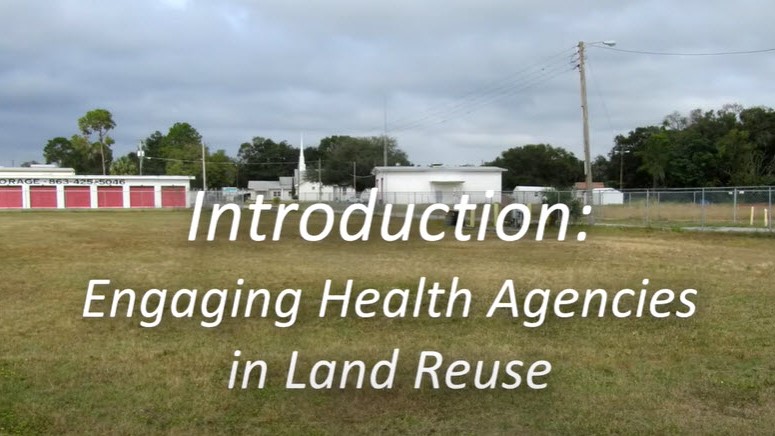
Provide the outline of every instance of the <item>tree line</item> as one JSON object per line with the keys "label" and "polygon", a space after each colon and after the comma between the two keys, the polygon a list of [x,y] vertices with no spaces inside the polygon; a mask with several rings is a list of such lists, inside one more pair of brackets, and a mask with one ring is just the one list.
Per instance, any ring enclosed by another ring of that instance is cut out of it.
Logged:
{"label": "tree line", "polygon": [[[607,155],[598,155],[592,163],[593,179],[611,187],[631,189],[666,187],[750,186],[775,184],[775,110],[767,107],[743,107],[733,103],[716,110],[695,109],[685,115],[675,112],[666,116],[660,125],[641,126],[615,137],[614,144]],[[53,137],[44,147],[45,162],[73,168],[80,174],[132,175],[141,173],[147,175],[190,175],[195,177],[192,187],[202,187],[202,158],[204,154],[207,167],[207,188],[212,189],[228,186],[246,187],[249,180],[277,180],[280,176],[293,176],[299,160],[299,149],[286,142],[258,136],[240,145],[236,157],[229,156],[222,148],[212,152],[194,127],[184,122],[175,123],[166,133],[155,131],[141,142],[144,158],[140,159],[135,151],[114,160],[111,147],[115,142],[109,134],[116,126],[111,113],[103,108],[88,112],[78,120],[78,132],[68,137]],[[359,137],[334,135],[322,139],[317,147],[309,146],[304,149],[308,179],[331,185],[354,186],[360,191],[374,186],[372,169],[384,163],[383,149],[387,149],[388,165],[411,165],[407,155],[398,145],[395,138],[384,136]],[[494,159],[485,163],[507,169],[503,177],[503,190],[510,190],[519,184],[566,188],[584,179],[584,162],[564,148],[547,144],[528,144],[507,149]]]}
{"label": "tree line", "polygon": [[[694,109],[684,116],[676,111],[666,116],[661,124],[638,127],[626,134],[616,136],[612,147],[606,155],[598,155],[592,163],[593,180],[614,188],[625,189],[771,185],[775,184],[775,111],[767,107],[744,108],[736,103],[714,110]],[[486,163],[508,169],[503,178],[503,188],[509,190],[518,185],[533,185],[566,188],[584,179],[584,163],[572,153],[562,148],[544,144],[530,144],[508,149],[494,160]]]}
{"label": "tree line", "polygon": [[[192,188],[203,187],[202,172],[202,159],[204,155],[207,189],[217,189],[229,186],[246,187],[249,180],[275,180],[283,176],[293,176],[299,161],[299,149],[286,142],[257,136],[241,144],[235,157],[229,156],[223,148],[213,152],[196,129],[188,123],[178,122],[171,126],[166,133],[155,131],[140,142],[143,158],[133,151],[114,159],[112,148],[114,141],[109,134],[116,126],[111,113],[105,109],[94,109],[78,120],[79,131],[69,137],[62,136],[49,139],[43,150],[45,162],[75,169],[77,174],[130,175],[174,175],[193,175]],[[321,140],[319,146],[304,148],[308,179],[331,185],[352,186],[354,181],[358,190],[368,189],[374,185],[371,169],[384,163],[383,150],[387,149],[388,165],[410,165],[407,154],[398,147],[395,138],[383,136],[364,137],[330,136]]]}
{"label": "tree line", "polygon": [[717,110],[694,109],[687,116],[676,112],[665,117],[661,125],[643,126],[615,138],[615,144],[606,157],[598,157],[596,161],[600,180],[608,182],[610,186],[620,186],[627,188],[670,187],[750,186],[775,184],[775,111],[767,107],[744,108],[736,103]]}

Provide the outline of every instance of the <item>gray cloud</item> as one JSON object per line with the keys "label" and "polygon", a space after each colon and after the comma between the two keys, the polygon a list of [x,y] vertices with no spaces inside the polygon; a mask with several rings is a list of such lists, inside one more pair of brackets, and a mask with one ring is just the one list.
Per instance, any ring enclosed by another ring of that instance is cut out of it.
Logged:
{"label": "gray cloud", "polygon": [[[578,40],[616,39],[621,49],[675,52],[707,52],[759,49],[775,46],[770,18],[775,6],[749,0],[735,2],[705,1],[670,2],[664,1],[538,2],[527,4],[505,0],[454,1],[258,1],[150,0],[102,2],[82,0],[31,1],[7,0],[0,4],[0,24],[5,31],[0,46],[0,165],[40,158],[47,139],[75,134],[77,118],[97,106],[111,110],[117,123],[115,155],[133,150],[140,139],[183,120],[197,128],[210,146],[235,154],[239,144],[259,135],[297,144],[302,131],[309,145],[330,134],[379,135],[383,128],[383,103],[387,107],[389,130],[414,162],[475,163],[492,159],[508,147],[533,142],[548,142],[582,155],[578,73],[571,66],[573,48]],[[732,101],[748,106],[769,104],[774,86],[769,73],[775,66],[775,53],[711,57],[669,57],[622,53],[589,47],[589,97],[594,155],[608,152],[615,136],[642,125],[657,123],[673,110],[714,109]]]}

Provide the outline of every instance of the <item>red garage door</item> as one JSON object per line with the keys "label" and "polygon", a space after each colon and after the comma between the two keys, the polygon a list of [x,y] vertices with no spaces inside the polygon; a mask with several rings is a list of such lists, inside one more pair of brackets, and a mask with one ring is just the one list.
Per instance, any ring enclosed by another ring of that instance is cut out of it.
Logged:
{"label": "red garage door", "polygon": [[162,207],[186,207],[186,192],[184,187],[171,187],[162,187],[161,196],[162,194]]}
{"label": "red garage door", "polygon": [[0,188],[0,208],[20,208],[23,206],[22,187],[20,186],[4,186]]}
{"label": "red garage door", "polygon": [[55,186],[32,186],[30,189],[30,208],[57,208],[57,195]]}
{"label": "red garage door", "polygon": [[65,208],[91,208],[91,198],[90,187],[86,186],[65,186],[64,190],[65,196]]}
{"label": "red garage door", "polygon": [[155,206],[154,197],[154,188],[146,186],[131,186],[130,189],[130,207],[135,208],[151,207],[151,208]]}
{"label": "red garage door", "polygon": [[97,188],[98,202],[98,208],[120,208],[124,206],[123,195],[123,187],[107,186],[100,186]]}

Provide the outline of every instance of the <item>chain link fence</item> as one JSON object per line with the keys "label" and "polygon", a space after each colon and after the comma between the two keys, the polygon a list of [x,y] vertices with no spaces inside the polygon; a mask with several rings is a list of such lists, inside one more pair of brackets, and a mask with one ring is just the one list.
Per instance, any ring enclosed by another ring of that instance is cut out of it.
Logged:
{"label": "chain link fence", "polygon": [[738,187],[714,188],[635,190],[616,191],[612,190],[594,192],[593,213],[596,223],[621,224],[660,227],[720,227],[755,228],[772,230],[773,187]]}
{"label": "chain link fence", "polygon": [[[592,214],[596,224],[675,228],[733,227],[739,229],[747,228],[772,231],[772,220],[774,187],[761,186],[757,187],[731,187],[629,190],[619,191],[612,189],[594,189],[592,200]],[[470,204],[498,203],[500,207],[517,202],[525,204],[531,209],[534,221],[539,215],[542,204],[566,203],[575,202],[579,205],[587,204],[585,191],[566,191],[546,190],[529,192],[495,191],[491,197],[484,191],[391,192],[377,193],[376,211],[381,212],[386,204],[393,204],[393,213],[405,211],[408,204],[415,204],[414,213],[418,217],[427,205],[440,203],[451,205],[458,203],[465,194]],[[340,212],[353,203],[368,203],[368,192],[346,198],[322,200]]]}
{"label": "chain link fence", "polygon": [[[773,231],[772,217],[775,186],[731,187],[629,190],[594,189],[592,200],[592,214],[596,224],[676,228],[694,228],[731,227],[737,230],[750,229]],[[490,194],[480,191],[377,192],[375,213],[383,213],[386,204],[392,204],[392,214],[406,213],[409,203],[414,205],[414,215],[419,217],[428,205],[441,203],[449,206],[459,203],[465,194],[471,204],[496,204],[501,208],[512,203],[523,203],[531,209],[533,221],[538,218],[542,204],[566,203],[575,202],[579,205],[587,204],[585,191],[559,191],[548,189],[543,191],[497,191]],[[29,207],[34,208],[80,207],[122,207],[124,203],[120,187],[100,187],[95,200],[91,200],[88,188],[66,187],[58,194],[54,187],[31,187],[24,197],[19,187],[4,187],[0,192],[0,204],[7,208]],[[302,206],[318,203],[327,203],[336,211],[342,211],[354,203],[368,204],[370,191],[353,195],[322,193],[297,200]],[[203,206],[209,208],[216,204],[232,203],[245,208],[253,202],[248,191],[206,191]],[[154,207],[154,193],[151,188],[134,188],[129,194],[128,204],[132,207]],[[197,191],[190,191],[188,196],[191,207]],[[444,211],[436,211],[433,216],[440,219],[445,216]],[[168,200],[164,192],[161,201],[162,205]],[[278,200],[264,199],[265,203]]]}

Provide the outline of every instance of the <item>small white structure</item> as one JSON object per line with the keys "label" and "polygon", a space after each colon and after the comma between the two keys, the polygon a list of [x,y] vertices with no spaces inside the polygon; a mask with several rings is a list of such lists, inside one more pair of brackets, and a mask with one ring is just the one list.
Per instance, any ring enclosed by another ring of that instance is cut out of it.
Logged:
{"label": "small white structure", "polygon": [[74,169],[46,166],[25,168],[0,168],[0,209],[55,208],[59,209],[70,208],[140,208],[189,207],[190,183],[195,178],[191,176],[143,176],[131,175],[119,176],[87,175],[76,175]]}
{"label": "small white structure", "polygon": [[516,186],[513,191],[512,195],[515,202],[528,205],[531,204],[541,204],[546,202],[547,198],[547,193],[554,192],[556,190],[552,187],[530,186]]}
{"label": "small white structure", "polygon": [[[372,173],[375,177],[375,187],[379,189],[380,200],[385,203],[402,204],[457,203],[463,194],[468,194],[470,203],[501,202],[500,196],[503,168],[495,167],[452,167],[442,166],[420,167],[409,167],[403,166],[385,167],[381,166],[373,169]],[[485,197],[485,191],[494,191],[493,200]]]}
{"label": "small white structure", "polygon": [[262,195],[265,200],[271,200],[275,198],[278,198],[283,201],[293,200],[292,193],[294,182],[294,177],[280,177],[279,180],[273,181],[248,181],[248,189],[251,194],[251,198],[255,200],[256,196]]}
{"label": "small white structure", "polygon": [[593,188],[593,205],[620,205],[624,204],[624,194],[620,191],[613,188]]}

